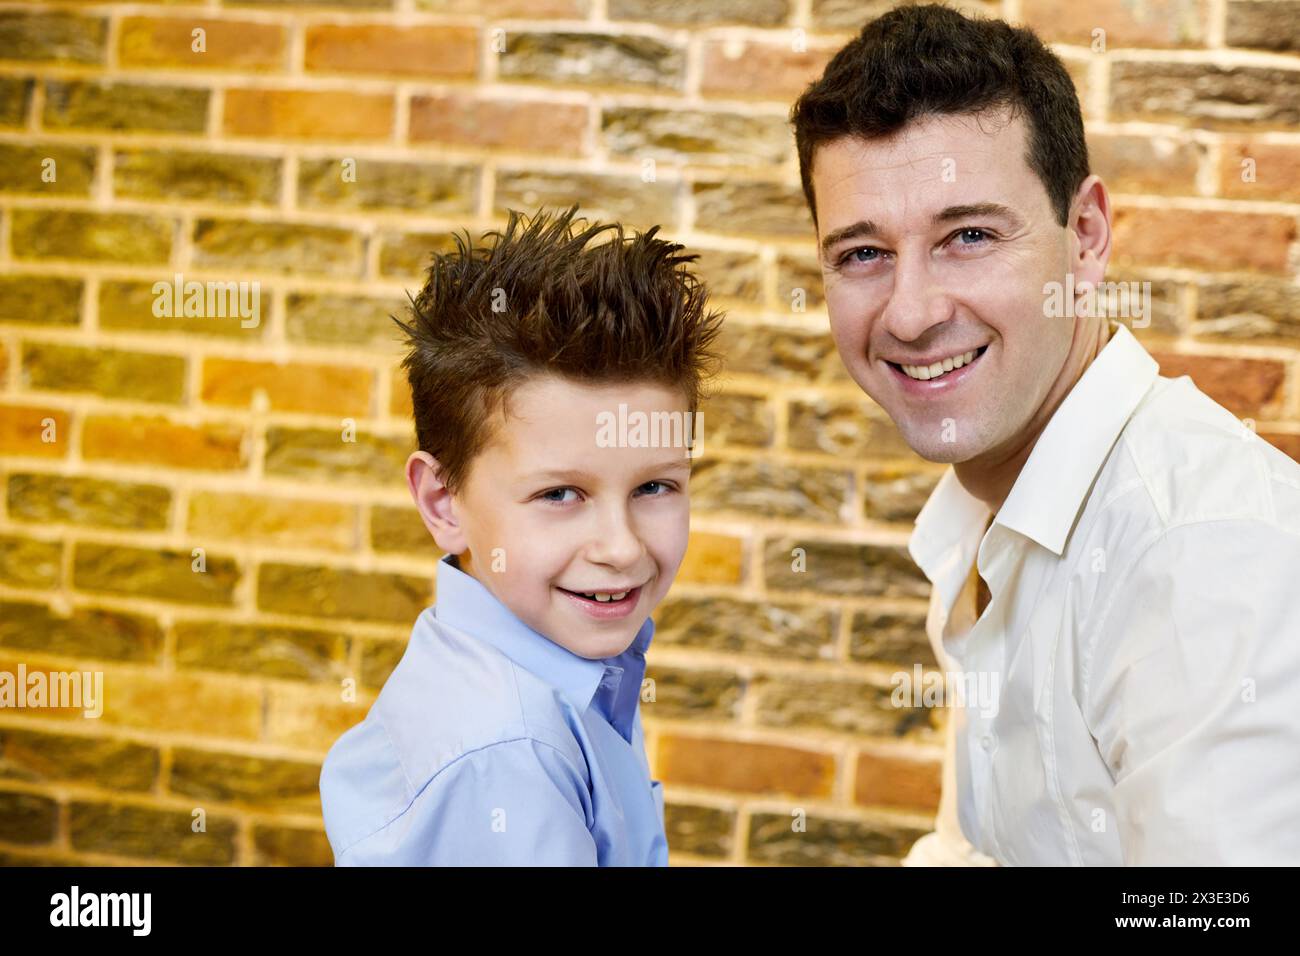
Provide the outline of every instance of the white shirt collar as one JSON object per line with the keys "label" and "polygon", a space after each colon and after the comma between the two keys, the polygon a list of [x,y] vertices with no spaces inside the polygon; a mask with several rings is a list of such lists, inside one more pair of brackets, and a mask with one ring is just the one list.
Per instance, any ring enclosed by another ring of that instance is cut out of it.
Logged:
{"label": "white shirt collar", "polygon": [[[1093,483],[1115,441],[1158,375],[1159,367],[1125,325],[1111,321],[1111,337],[1049,420],[994,521],[1060,555]],[[948,468],[918,515],[908,548],[914,560],[935,586],[945,608],[952,607],[978,550],[990,509],[961,486],[952,467]]]}

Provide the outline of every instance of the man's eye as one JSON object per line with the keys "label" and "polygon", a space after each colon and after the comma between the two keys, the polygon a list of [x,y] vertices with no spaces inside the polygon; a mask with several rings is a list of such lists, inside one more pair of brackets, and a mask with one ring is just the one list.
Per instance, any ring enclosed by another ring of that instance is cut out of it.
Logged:
{"label": "man's eye", "polygon": [[573,492],[577,494],[576,489],[569,487],[550,489],[538,496],[539,498],[556,503],[567,503],[561,498],[552,497],[558,495],[562,496],[567,492]]}
{"label": "man's eye", "polygon": [[[860,247],[847,251],[840,259],[838,263],[842,265],[851,262],[855,262],[864,263],[873,261],[879,251],[873,247]],[[868,254],[872,254],[870,258],[864,257]]]}
{"label": "man's eye", "polygon": [[[956,236],[964,237],[970,234],[977,234],[981,239],[986,241],[992,238],[989,232],[980,228],[971,227],[959,231]],[[971,245],[979,243],[971,243],[963,242],[962,245]]]}

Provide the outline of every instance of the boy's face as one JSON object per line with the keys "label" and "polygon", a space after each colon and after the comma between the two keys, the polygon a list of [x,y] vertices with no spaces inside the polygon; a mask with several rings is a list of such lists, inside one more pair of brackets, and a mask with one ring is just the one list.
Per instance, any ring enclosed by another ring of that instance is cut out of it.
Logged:
{"label": "boy's face", "polygon": [[[680,390],[649,383],[609,385],[578,384],[553,376],[537,376],[512,393],[510,414],[499,420],[492,440],[471,463],[464,487],[444,503],[452,523],[433,530],[440,546],[528,626],[583,658],[596,659],[622,654],[667,591],[686,551],[689,525],[688,488],[690,461],[684,447],[600,447],[598,415],[618,417],[621,403],[630,422],[635,413],[669,412],[687,416],[687,402]],[[582,597],[580,593],[628,591],[623,599],[606,603]]]}

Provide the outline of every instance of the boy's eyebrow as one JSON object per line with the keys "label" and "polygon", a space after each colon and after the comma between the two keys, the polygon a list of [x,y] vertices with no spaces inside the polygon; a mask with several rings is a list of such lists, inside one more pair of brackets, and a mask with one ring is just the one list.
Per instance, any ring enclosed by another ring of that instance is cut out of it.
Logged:
{"label": "boy's eyebrow", "polygon": [[[980,217],[997,217],[1008,221],[1014,229],[1021,229],[1024,225],[1023,219],[1010,207],[994,202],[980,202],[945,207],[932,218],[932,224],[940,224],[962,219]],[[881,229],[870,219],[864,219],[831,232],[821,241],[821,252],[824,257],[833,246],[848,239],[869,238],[880,234]]]}
{"label": "boy's eyebrow", "polygon": [[[521,479],[528,481],[543,480],[583,480],[593,478],[591,474],[580,469],[550,469],[524,474]],[[690,470],[690,460],[684,457],[677,457],[640,469],[646,472],[657,472],[686,469]]]}

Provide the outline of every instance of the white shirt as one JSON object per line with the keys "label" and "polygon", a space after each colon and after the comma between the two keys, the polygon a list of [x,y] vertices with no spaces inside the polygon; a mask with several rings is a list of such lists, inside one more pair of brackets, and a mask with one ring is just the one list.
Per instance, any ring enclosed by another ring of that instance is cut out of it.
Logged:
{"label": "white shirt", "polygon": [[[919,515],[908,548],[933,585],[926,629],[942,669],[964,675],[966,688],[996,687],[996,701],[971,696],[950,708],[943,791],[935,831],[914,844],[905,865],[1300,864],[1300,467],[1196,388],[1187,376],[1169,380],[1125,326],[1112,322],[1111,338],[1055,412],[986,533],[990,510],[962,487],[949,467]],[[974,624],[972,560],[989,587],[992,601]]]}

